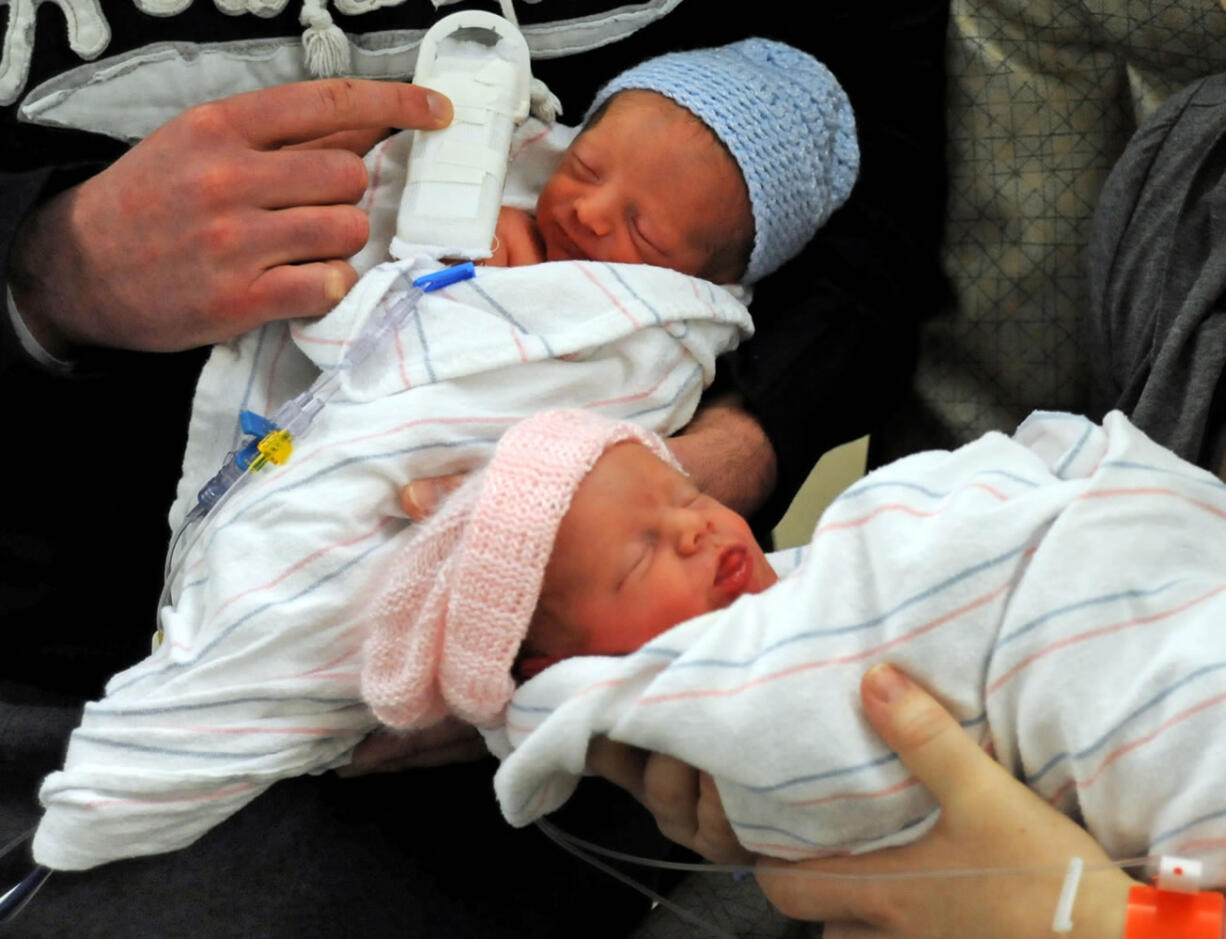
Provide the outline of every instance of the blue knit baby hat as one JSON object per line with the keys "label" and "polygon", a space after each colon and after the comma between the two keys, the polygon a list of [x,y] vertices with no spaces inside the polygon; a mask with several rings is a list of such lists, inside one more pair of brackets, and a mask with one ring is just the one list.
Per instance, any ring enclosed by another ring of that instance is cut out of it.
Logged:
{"label": "blue knit baby hat", "polygon": [[742,283],[754,283],[796,255],[849,195],[859,168],[859,152],[854,117],[847,95],[829,70],[812,56],[783,43],[756,37],[720,47],[665,54],[629,68],[599,90],[588,112],[589,116],[616,92],[632,89],[653,90],[684,106],[708,126],[727,147],[739,165],[748,188],[755,225],[754,245]]}

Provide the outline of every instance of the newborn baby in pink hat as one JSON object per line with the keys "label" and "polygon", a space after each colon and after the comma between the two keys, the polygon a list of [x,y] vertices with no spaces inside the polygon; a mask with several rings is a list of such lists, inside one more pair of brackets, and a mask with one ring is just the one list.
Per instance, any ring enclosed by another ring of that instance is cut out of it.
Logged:
{"label": "newborn baby in pink hat", "polygon": [[684,620],[728,606],[741,595],[763,591],[778,580],[742,516],[696,489],[659,437],[635,425],[581,410],[553,410],[516,424],[501,438],[491,462],[465,482],[394,559],[385,574],[387,583],[372,607],[373,631],[367,644],[361,691],[380,721],[397,728],[422,728],[453,714],[486,730],[500,725],[518,677],[526,678],[570,655],[624,655]]}
{"label": "newborn baby in pink hat", "polygon": [[[801,562],[781,579],[788,556],[763,556],[741,517],[702,494],[676,469],[662,440],[636,427],[579,411],[541,414],[507,431],[487,469],[469,479],[395,559],[373,611],[362,680],[363,693],[378,718],[393,727],[425,727],[450,714],[477,725],[502,762],[493,784],[505,817],[522,826],[564,804],[584,772],[588,743],[596,735],[671,756],[710,773],[737,839],[750,851],[794,858],[873,849],[915,840],[935,822],[939,806],[867,725],[857,704],[860,678],[875,662],[893,662],[933,689],[980,744],[1054,806],[1079,820],[1111,855],[1190,854],[1226,838],[1226,741],[1219,729],[1226,696],[1226,485],[1149,440],[1118,413],[1101,424],[1069,414],[1035,414],[1011,438],[994,432],[955,451],[919,453],[877,470],[839,497],[823,515]],[[1226,884],[1226,865],[1213,864],[1209,882]]]}

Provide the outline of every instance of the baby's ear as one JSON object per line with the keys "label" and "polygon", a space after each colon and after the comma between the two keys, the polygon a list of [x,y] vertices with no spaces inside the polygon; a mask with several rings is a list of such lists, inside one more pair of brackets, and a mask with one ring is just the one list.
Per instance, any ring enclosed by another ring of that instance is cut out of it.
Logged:
{"label": "baby's ear", "polygon": [[558,661],[583,652],[586,644],[586,637],[584,631],[562,616],[550,601],[546,584],[531,621],[524,641],[521,646],[516,663],[515,674],[528,678]]}

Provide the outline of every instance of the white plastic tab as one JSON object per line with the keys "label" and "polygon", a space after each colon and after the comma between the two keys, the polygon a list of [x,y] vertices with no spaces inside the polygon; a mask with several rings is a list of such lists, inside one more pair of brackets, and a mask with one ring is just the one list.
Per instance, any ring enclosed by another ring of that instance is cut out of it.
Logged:
{"label": "white plastic tab", "polygon": [[1071,914],[1079,886],[1084,865],[1081,858],[1074,856],[1070,860],[1057,904],[1052,925],[1052,931],[1056,933],[1066,933],[1071,931],[1073,926]]}
{"label": "white plastic tab", "polygon": [[428,31],[421,44],[414,82],[447,94],[454,106],[453,123],[443,130],[415,132],[391,253],[399,258],[423,245],[445,248],[448,256],[475,259],[489,257],[499,210],[513,128],[527,117],[530,101],[531,76],[528,46],[516,27],[501,16],[472,9],[447,16]]}
{"label": "white plastic tab", "polygon": [[1159,867],[1155,880],[1157,889],[1191,894],[1200,892],[1202,888],[1203,865],[1200,861],[1168,856],[1160,857]]}

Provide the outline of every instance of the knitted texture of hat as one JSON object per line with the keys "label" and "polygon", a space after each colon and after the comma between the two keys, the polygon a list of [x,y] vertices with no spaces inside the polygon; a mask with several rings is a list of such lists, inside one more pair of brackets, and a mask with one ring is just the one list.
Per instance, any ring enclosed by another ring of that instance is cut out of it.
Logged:
{"label": "knitted texture of hat", "polygon": [[534,613],[557,530],[579,484],[606,449],[624,440],[641,443],[671,465],[678,466],[662,439],[639,426],[580,410],[553,410],[517,423],[503,435],[488,466],[470,476],[393,558],[371,607],[372,630],[365,644],[361,680],[362,695],[382,723],[398,728],[428,727],[450,713],[486,729],[499,726],[515,685],[510,672]]}
{"label": "knitted texture of hat", "polygon": [[794,257],[849,195],[859,170],[859,149],[850,99],[830,71],[813,57],[784,43],[756,37],[720,47],[666,54],[641,63],[616,76],[596,94],[589,116],[616,92],[633,89],[653,90],[684,106],[708,126],[732,153],[746,181],[755,224],[754,243],[743,283],[752,284]]}

